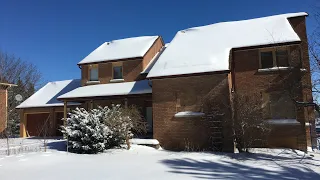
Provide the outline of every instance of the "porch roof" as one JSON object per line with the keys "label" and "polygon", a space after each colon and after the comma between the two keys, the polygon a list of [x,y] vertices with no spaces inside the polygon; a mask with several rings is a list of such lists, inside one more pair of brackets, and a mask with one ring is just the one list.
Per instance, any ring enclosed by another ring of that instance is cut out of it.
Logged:
{"label": "porch roof", "polygon": [[84,98],[97,97],[119,96],[132,95],[146,94],[150,94],[152,93],[152,89],[149,85],[149,80],[141,80],[143,81],[139,81],[129,82],[119,83],[103,84],[80,87],[58,97],[59,100],[80,99]]}

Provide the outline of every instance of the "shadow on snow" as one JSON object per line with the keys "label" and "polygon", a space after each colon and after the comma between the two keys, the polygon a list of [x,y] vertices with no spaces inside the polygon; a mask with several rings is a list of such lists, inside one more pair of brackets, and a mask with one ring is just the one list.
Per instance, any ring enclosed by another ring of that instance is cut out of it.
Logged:
{"label": "shadow on snow", "polygon": [[[196,178],[203,179],[259,179],[263,180],[286,179],[320,179],[320,175],[311,169],[306,166],[309,165],[317,166],[309,162],[301,162],[304,160],[302,156],[296,157],[283,157],[257,153],[259,154],[230,154],[226,156],[225,155],[215,155],[220,157],[216,162],[213,160],[197,160],[189,158],[181,159],[170,159],[160,161],[171,169],[169,172],[173,173],[190,175]],[[265,166],[263,166],[264,162],[268,164],[273,170],[269,169]],[[253,161],[261,161],[257,163]],[[225,160],[221,159],[225,157]]]}

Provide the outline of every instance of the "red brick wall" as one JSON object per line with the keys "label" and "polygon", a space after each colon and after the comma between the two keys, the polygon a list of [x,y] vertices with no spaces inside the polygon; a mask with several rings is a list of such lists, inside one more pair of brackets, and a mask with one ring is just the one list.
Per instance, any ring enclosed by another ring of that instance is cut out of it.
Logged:
{"label": "red brick wall", "polygon": [[[228,106],[229,97],[228,82],[227,74],[215,74],[211,75],[207,75],[159,79],[152,80],[153,98],[153,126],[154,138],[160,141],[161,146],[166,149],[175,150],[200,150],[211,149],[213,148],[211,136],[213,124],[205,119],[200,117],[188,118],[175,118],[174,115],[180,111],[192,111],[199,112],[201,111],[206,112],[207,110],[205,106],[206,98],[210,96],[211,93],[217,93],[226,100],[226,106]],[[230,119],[230,111],[226,113],[225,119]]]}
{"label": "red brick wall", "polygon": [[[303,56],[302,67],[308,70],[307,71],[306,73],[302,78],[303,96],[303,100],[306,102],[311,102],[313,101],[311,83],[311,77],[310,64],[309,57],[308,42],[306,30],[306,17],[299,17],[295,18],[290,18],[289,21],[297,34],[298,34],[301,40],[302,58]],[[311,142],[315,147],[316,145],[316,141],[315,120],[314,108],[310,107],[308,108],[304,108],[304,118],[305,122],[308,122],[312,124],[311,128],[312,140],[311,139],[310,132],[310,128],[305,126],[305,130],[306,134],[305,134],[307,141],[307,146],[311,147]],[[300,138],[299,141],[304,141],[304,138]]]}
{"label": "red brick wall", "polygon": [[154,43],[153,45],[148,51],[145,55],[143,59],[142,65],[143,69],[145,69],[154,56],[159,52],[164,45],[162,39],[163,38],[158,38]]}
{"label": "red brick wall", "polygon": [[7,91],[3,89],[2,90],[0,86],[0,133],[6,128],[7,116]]}

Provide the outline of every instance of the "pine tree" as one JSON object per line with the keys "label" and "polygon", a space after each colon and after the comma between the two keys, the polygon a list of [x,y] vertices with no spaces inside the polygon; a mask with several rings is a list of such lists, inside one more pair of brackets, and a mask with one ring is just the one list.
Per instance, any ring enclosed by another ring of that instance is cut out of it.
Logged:
{"label": "pine tree", "polygon": [[68,147],[70,152],[81,153],[92,154],[96,153],[101,152],[105,149],[105,136],[109,133],[109,129],[101,122],[101,112],[89,112],[82,108],[77,108],[71,113],[69,113],[70,118],[67,119],[67,123],[66,127],[62,127],[62,132],[67,136],[68,140]]}

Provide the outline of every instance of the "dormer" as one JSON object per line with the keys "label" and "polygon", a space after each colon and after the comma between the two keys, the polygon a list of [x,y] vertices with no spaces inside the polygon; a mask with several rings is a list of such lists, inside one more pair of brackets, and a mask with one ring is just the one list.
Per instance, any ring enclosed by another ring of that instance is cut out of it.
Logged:
{"label": "dormer", "polygon": [[81,69],[82,76],[81,81],[82,86],[97,84],[117,83],[122,82],[130,82],[135,81],[142,80],[146,78],[146,69],[152,64],[156,57],[162,49],[164,45],[162,38],[159,36],[143,36],[139,37],[136,37],[110,41],[104,43],[92,52],[86,57],[77,64]]}

